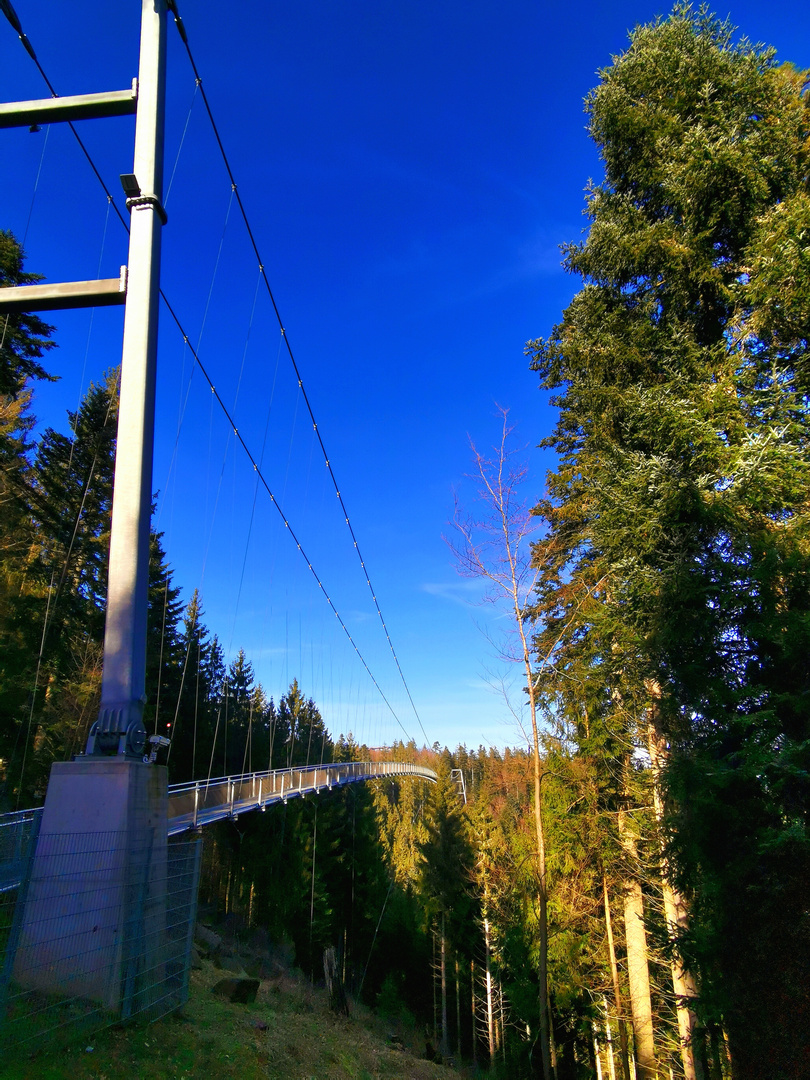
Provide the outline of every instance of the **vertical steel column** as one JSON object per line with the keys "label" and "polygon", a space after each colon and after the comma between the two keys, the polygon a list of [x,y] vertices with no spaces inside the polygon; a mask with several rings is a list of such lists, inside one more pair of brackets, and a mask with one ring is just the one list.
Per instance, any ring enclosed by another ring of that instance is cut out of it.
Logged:
{"label": "vertical steel column", "polygon": [[135,138],[134,171],[141,194],[126,201],[131,213],[128,283],[125,317],[104,649],[101,708],[88,740],[87,754],[142,755],[146,735],[142,719],[145,696],[146,641],[153,449],[161,232],[166,216],[162,206],[163,148],[167,18],[165,0],[143,0],[139,73],[139,96]]}

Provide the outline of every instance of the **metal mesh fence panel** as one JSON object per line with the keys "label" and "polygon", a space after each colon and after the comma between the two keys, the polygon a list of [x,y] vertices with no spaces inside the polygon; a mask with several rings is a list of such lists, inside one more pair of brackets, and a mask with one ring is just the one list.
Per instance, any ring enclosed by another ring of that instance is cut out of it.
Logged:
{"label": "metal mesh fence panel", "polygon": [[190,957],[199,878],[201,839],[196,834],[170,839],[155,835],[128,847],[124,833],[30,834],[27,844],[18,826],[17,842],[0,842],[0,1049],[6,1050],[44,1039],[57,1044],[107,1024],[135,1018],[154,1019],[181,1006],[187,999]]}
{"label": "metal mesh fence panel", "polygon": [[[42,807],[0,815],[0,894],[17,889],[39,832],[42,816]],[[0,926],[6,925],[0,921]]]}

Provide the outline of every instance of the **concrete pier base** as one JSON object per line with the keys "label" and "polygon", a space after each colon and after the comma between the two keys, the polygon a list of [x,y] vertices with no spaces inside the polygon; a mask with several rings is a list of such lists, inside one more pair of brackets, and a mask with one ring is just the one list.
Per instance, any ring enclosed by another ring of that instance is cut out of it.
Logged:
{"label": "concrete pier base", "polygon": [[122,1019],[142,1009],[144,996],[163,985],[165,955],[167,836],[167,768],[131,759],[88,757],[53,765],[13,970],[14,980],[21,988],[92,1001]]}

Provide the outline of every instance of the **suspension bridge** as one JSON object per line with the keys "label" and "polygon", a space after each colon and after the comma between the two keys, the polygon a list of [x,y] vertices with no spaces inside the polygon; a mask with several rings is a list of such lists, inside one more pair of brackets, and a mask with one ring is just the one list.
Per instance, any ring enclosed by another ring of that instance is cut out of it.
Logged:
{"label": "suspension bridge", "polygon": [[[164,127],[167,31],[171,16],[183,46],[231,187],[227,215],[236,205],[257,270],[253,308],[262,289],[278,324],[278,342],[291,364],[300,405],[313,434],[313,452],[321,457],[385,643],[421,735],[428,740],[396,653],[348,511],[272,291],[258,243],[175,0],[143,0],[139,73],[128,89],[60,98],[10,2],[2,0],[0,8],[47,84],[50,98],[0,105],[0,128],[63,124],[70,129],[112,208],[129,234],[128,262],[116,277],[0,289],[0,319],[23,313],[74,308],[124,306],[124,327],[100,711],[90,730],[84,754],[54,765],[44,807],[15,813],[0,821],[0,893],[18,893],[0,985],[0,1003],[12,978],[34,990],[70,989],[125,1017],[154,1003],[154,993],[138,988],[156,964],[171,968],[181,996],[189,937],[175,930],[173,964],[163,959],[170,920],[171,839],[196,834],[204,825],[349,784],[394,776],[436,781],[433,770],[409,761],[340,761],[213,777],[213,751],[207,777],[170,785],[157,755],[172,747],[170,738],[148,732],[144,720],[146,669],[150,523],[152,507],[158,307],[162,302],[232,439],[254,479],[253,507],[262,488],[303,570],[383,706],[409,741],[414,739],[381,684],[268,476],[264,450],[253,446],[221,393],[161,281],[161,234],[168,220],[163,193]],[[136,115],[134,170],[120,176],[130,220],[122,212],[74,123]],[[192,917],[199,853],[178,872],[186,921]],[[103,897],[110,911],[92,928],[79,896]],[[57,912],[60,933],[47,928]],[[85,957],[89,948],[94,957],[88,968]]]}
{"label": "suspension bridge", "polygon": [[[273,805],[355,783],[392,777],[415,777],[435,783],[438,777],[432,769],[415,763],[391,761],[352,761],[290,768],[180,783],[168,786],[168,836],[175,836],[221,820],[234,820],[246,812],[264,810]],[[30,839],[38,830],[42,807],[0,815],[0,893],[19,888],[24,873]]]}
{"label": "suspension bridge", "polygon": [[[79,307],[124,305],[124,339],[112,526],[101,710],[88,739],[86,752],[91,755],[117,754],[137,760],[148,747],[143,715],[148,533],[152,495],[153,443],[157,309],[160,299],[194,366],[185,386],[184,414],[195,374],[202,377],[227,431],[255,485],[235,609],[240,605],[251,533],[259,524],[255,504],[262,489],[300,568],[335,621],[355,663],[359,664],[379,703],[409,742],[415,739],[372,665],[349,623],[316,559],[303,544],[314,545],[316,536],[302,537],[301,523],[286,512],[268,474],[264,446],[252,445],[236,407],[239,389],[230,405],[201,357],[202,330],[195,346],[170,297],[170,287],[160,282],[161,236],[167,217],[162,193],[167,27],[173,21],[194,78],[194,94],[172,174],[172,186],[195,101],[201,101],[229,182],[230,194],[224,229],[233,207],[238,211],[257,273],[245,353],[260,292],[267,298],[279,330],[278,348],[287,354],[297,392],[295,411],[302,407],[313,436],[311,450],[320,456],[373,610],[422,740],[428,740],[392,642],[359,542],[268,278],[255,229],[243,199],[177,4],[169,0],[143,16],[139,75],[127,89],[60,98],[10,2],[1,8],[46,84],[51,98],[0,105],[0,127],[68,126],[107,199],[107,213],[116,213],[129,235],[129,261],[115,278],[4,288],[0,297],[0,319],[14,313]],[[76,122],[129,115],[136,115],[134,172],[120,175],[129,217],[121,212],[108,184],[77,129]],[[174,466],[184,417],[180,417],[172,462]],[[203,323],[207,316],[217,271],[215,266]],[[202,584],[211,537],[198,581]],[[154,736],[161,730],[156,714]],[[210,785],[213,759],[206,780]]]}

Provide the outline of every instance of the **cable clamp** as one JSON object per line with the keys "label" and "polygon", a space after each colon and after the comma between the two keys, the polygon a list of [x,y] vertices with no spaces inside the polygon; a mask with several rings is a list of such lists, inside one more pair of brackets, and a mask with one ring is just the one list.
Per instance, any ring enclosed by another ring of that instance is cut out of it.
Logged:
{"label": "cable clamp", "polygon": [[126,199],[126,207],[131,213],[134,208],[139,208],[145,206],[150,206],[155,210],[160,218],[163,225],[167,225],[167,214],[160,200],[154,195],[140,195]]}

